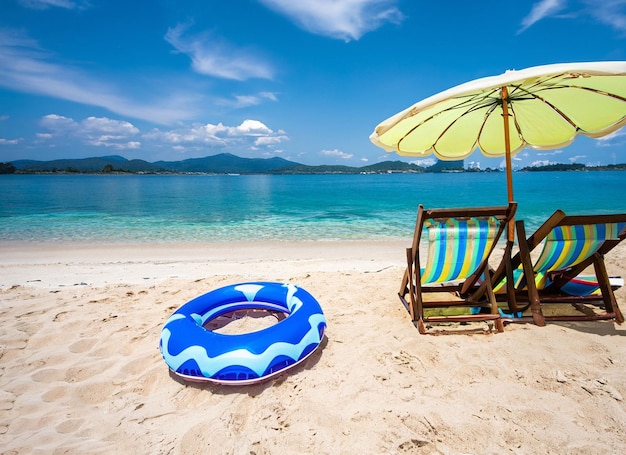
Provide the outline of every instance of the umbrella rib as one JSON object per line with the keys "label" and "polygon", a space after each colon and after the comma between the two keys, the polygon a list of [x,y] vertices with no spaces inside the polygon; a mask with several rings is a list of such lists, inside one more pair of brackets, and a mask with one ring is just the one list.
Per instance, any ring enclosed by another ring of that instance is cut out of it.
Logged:
{"label": "umbrella rib", "polygon": [[616,99],[622,101],[626,101],[626,97],[623,97],[617,94],[612,93],[597,89],[589,87],[573,86],[555,86],[551,87],[546,87],[541,90],[547,90],[560,89],[562,88],[575,89],[587,91],[605,96]]}
{"label": "umbrella rib", "polygon": [[[465,95],[457,96],[458,103],[443,110],[434,113],[409,129],[396,143],[397,151],[400,152],[402,142],[417,130],[438,116],[453,110],[465,109],[439,133],[428,150],[423,151],[438,152],[436,145],[451,128],[466,115],[476,110],[488,108],[476,139],[475,139],[471,150],[475,149],[479,143],[479,139],[484,129],[486,120],[502,102],[500,94],[501,87],[495,87],[482,92],[476,92]],[[571,118],[556,106],[543,97],[539,93],[546,90],[565,89],[577,89],[595,93],[622,101],[626,101],[626,97],[589,87],[563,84],[557,81],[551,87],[545,87],[546,83],[551,80],[560,79],[569,75],[574,78],[579,77],[576,73],[561,73],[543,78],[539,78],[530,86],[524,89],[523,84],[510,83],[507,99],[510,111],[513,115],[515,128],[519,137],[521,137],[521,131],[515,115],[515,102],[525,99],[535,99],[547,106],[574,128],[578,132],[582,131]],[[421,112],[417,110],[404,117],[405,120]]]}
{"label": "umbrella rib", "polygon": [[[545,87],[541,88],[538,92],[532,92],[517,85],[515,88],[531,98],[536,99],[548,106],[552,109],[572,126],[577,131],[582,131],[573,120],[553,104],[537,94],[540,91],[544,91],[567,88],[568,89],[578,89],[583,90],[617,99],[622,101],[626,101],[626,98],[622,97],[618,95],[587,87],[560,85],[559,86]],[[509,95],[509,103],[513,111],[513,106],[516,99],[522,99],[522,97],[515,97],[513,100]],[[518,129],[516,123],[516,129]]]}
{"label": "umbrella rib", "polygon": [[[457,117],[438,135],[429,150],[436,150],[435,146],[445,133],[458,121],[464,116],[478,109],[491,106],[491,108],[487,115],[491,113],[497,104],[499,97],[492,98],[490,95],[497,93],[498,89],[493,89],[488,93],[480,97],[487,102],[485,102],[478,105],[474,104],[469,104],[469,108]],[[468,96],[459,103],[437,112],[417,124],[405,133],[397,142],[397,148],[399,152],[401,149],[401,143],[414,131],[434,118],[446,112],[461,108],[471,102],[476,98],[476,93],[471,96]],[[479,135],[478,135],[471,150],[475,149]]]}

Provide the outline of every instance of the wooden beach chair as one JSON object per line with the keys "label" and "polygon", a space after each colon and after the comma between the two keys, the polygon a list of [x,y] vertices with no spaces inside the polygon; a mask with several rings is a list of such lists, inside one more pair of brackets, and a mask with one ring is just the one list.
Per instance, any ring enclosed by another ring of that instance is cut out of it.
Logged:
{"label": "wooden beach chair", "polygon": [[[511,203],[507,206],[470,208],[435,209],[426,210],[421,204],[418,210],[412,246],[406,250],[407,265],[398,295],[409,312],[420,333],[426,333],[426,323],[493,321],[498,331],[503,331],[503,325],[489,278],[485,279],[489,270],[488,260],[509,221],[516,210],[516,203]],[[420,243],[428,243],[427,263],[422,267],[419,251]],[[440,314],[452,312],[457,314]],[[442,298],[442,293],[448,294]]]}
{"label": "wooden beach chair", "polygon": [[[617,303],[603,257],[626,237],[626,214],[567,216],[562,210],[558,210],[527,239],[523,220],[517,220],[516,227],[520,251],[512,257],[505,282],[515,282],[514,289],[508,288],[506,294],[509,308],[514,314],[530,307],[532,320],[538,325],[545,325],[545,321],[599,320],[612,319],[621,324],[624,318]],[[549,316],[541,308],[548,304],[571,304],[566,307],[569,311],[559,312],[556,305],[551,307]],[[492,283],[502,283],[503,268],[492,277]],[[537,259],[533,262],[531,255],[539,245],[544,245]],[[581,275],[591,265],[595,274],[589,278]],[[603,312],[596,312],[585,304],[605,307]],[[510,319],[514,321],[527,319],[520,316]],[[577,311],[571,312],[572,305]]]}

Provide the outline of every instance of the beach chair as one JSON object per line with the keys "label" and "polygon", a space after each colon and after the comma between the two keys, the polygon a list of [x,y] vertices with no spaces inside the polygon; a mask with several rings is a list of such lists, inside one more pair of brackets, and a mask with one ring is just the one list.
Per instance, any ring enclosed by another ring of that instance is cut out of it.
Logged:
{"label": "beach chair", "polygon": [[[612,284],[605,267],[604,256],[626,237],[626,214],[567,216],[562,210],[558,210],[527,239],[523,220],[517,220],[516,225],[519,247],[519,252],[511,258],[510,269],[514,272],[508,274],[506,281],[515,283],[513,291],[507,290],[508,308],[514,313],[530,308],[533,321],[538,325],[545,325],[545,321],[563,321],[612,319],[621,324],[624,319],[614,295]],[[541,307],[547,304],[571,304],[576,311],[572,312],[570,305],[566,307],[569,311],[559,311],[558,306],[551,306],[549,315],[545,315]],[[533,262],[531,255],[539,245],[544,245],[537,259]],[[586,277],[580,274],[593,265],[594,276]],[[585,304],[605,307],[603,312],[595,311]],[[503,279],[495,274],[491,283],[497,283]],[[519,314],[513,320],[526,319]],[[523,308],[521,302],[527,304]]]}
{"label": "beach chair", "polygon": [[[470,208],[435,209],[427,210],[420,204],[418,210],[412,246],[406,250],[407,265],[398,295],[409,312],[420,333],[426,333],[426,323],[493,321],[498,331],[504,331],[490,279],[485,279],[489,271],[488,260],[509,221],[516,210],[516,203],[511,203],[507,206]],[[428,251],[426,265],[422,267],[419,251],[420,243],[427,243]],[[441,293],[446,293],[443,299]]]}

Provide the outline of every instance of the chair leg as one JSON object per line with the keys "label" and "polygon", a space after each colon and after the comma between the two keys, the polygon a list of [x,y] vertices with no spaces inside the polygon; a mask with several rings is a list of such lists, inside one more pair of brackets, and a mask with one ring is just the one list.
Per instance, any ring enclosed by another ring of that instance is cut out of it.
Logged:
{"label": "chair leg", "polygon": [[412,248],[407,248],[406,251],[407,261],[407,265],[406,274],[408,278],[407,287],[408,285],[409,301],[409,310],[412,322],[416,320],[416,302],[414,282],[413,263]]}
{"label": "chair leg", "polygon": [[517,221],[516,225],[519,245],[519,253],[521,258],[524,274],[526,278],[526,284],[533,322],[539,326],[545,326],[545,319],[542,312],[540,303],[539,294],[536,286],[530,253],[530,249],[527,243],[525,230],[523,221]]}
{"label": "chair leg", "polygon": [[515,285],[513,273],[513,269],[511,261],[512,251],[512,242],[507,242],[504,255],[505,268],[506,280],[506,286],[507,304],[512,313],[523,311],[517,304]]}
{"label": "chair leg", "polygon": [[427,332],[423,319],[420,316],[416,322],[415,320],[415,323],[417,327],[420,334],[426,334]]}
{"label": "chair leg", "polygon": [[427,332],[424,321],[423,308],[420,282],[419,281],[421,278],[417,270],[418,264],[415,264],[415,259],[412,248],[406,248],[407,264],[406,272],[408,277],[408,292],[410,297],[409,302],[409,307],[411,318],[418,330],[420,334],[426,334]]}
{"label": "chair leg", "polygon": [[531,309],[532,317],[534,323],[538,326],[543,327],[546,325],[545,320],[545,318],[541,310],[541,307],[537,310]]}
{"label": "chair leg", "polygon": [[596,253],[593,263],[596,276],[600,289],[605,307],[606,312],[615,314],[615,321],[621,325],[624,321],[624,317],[620,309],[610,284],[604,261],[602,256]]}
{"label": "chair leg", "polygon": [[619,307],[616,303],[615,308],[615,320],[619,325],[623,324],[625,320],[623,315]]}
{"label": "chair leg", "polygon": [[490,303],[491,314],[499,316],[495,320],[495,324],[497,332],[504,332],[504,325],[499,313],[497,302],[489,276],[488,267],[487,267],[484,273],[484,283],[486,283],[486,289],[487,297]]}

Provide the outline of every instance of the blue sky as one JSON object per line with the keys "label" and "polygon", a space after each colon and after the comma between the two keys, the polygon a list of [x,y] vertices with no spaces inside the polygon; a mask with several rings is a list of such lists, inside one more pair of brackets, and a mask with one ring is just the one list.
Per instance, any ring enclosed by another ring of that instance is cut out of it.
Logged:
{"label": "blue sky", "polygon": [[[543,64],[626,59],[626,0],[454,1],[384,0],[129,0],[2,0],[0,19],[0,160],[75,158],[116,154],[149,161],[186,159],[226,152],[245,157],[280,157],[306,164],[337,164],[361,166],[387,160],[409,160],[383,151],[369,142],[368,136],[379,122],[425,97],[472,79]],[[626,163],[626,130],[599,141],[581,138],[565,149],[541,152],[526,149],[516,157],[516,166],[553,162],[595,164]],[[499,160],[487,160],[478,152],[466,161],[497,168]]]}

